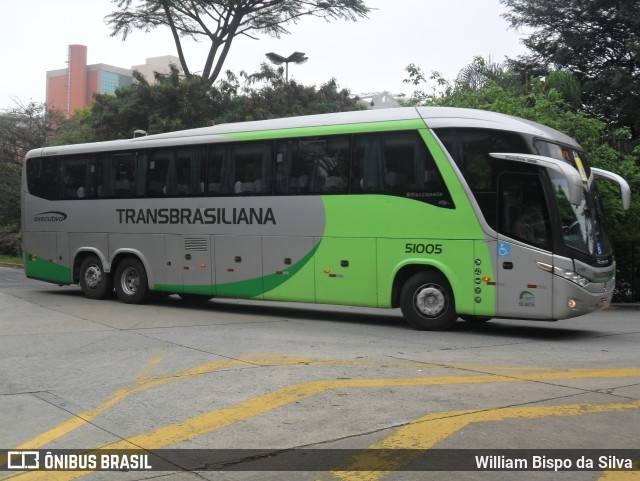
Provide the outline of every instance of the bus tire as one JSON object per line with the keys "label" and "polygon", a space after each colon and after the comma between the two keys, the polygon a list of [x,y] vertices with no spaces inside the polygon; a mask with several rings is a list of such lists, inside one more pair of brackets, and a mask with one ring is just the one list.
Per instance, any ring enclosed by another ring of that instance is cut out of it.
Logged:
{"label": "bus tire", "polygon": [[120,262],[115,271],[115,277],[114,281],[116,294],[121,302],[132,304],[144,303],[150,296],[146,271],[143,265],[137,258],[127,257]]}
{"label": "bus tire", "polygon": [[94,299],[106,299],[113,295],[113,281],[112,276],[104,271],[102,263],[98,257],[94,255],[90,255],[83,260],[80,267],[79,278],[79,282],[82,292],[87,298]]}
{"label": "bus tire", "polygon": [[450,329],[455,323],[457,318],[453,293],[449,283],[443,275],[437,272],[429,271],[423,271],[415,274],[406,281],[401,290],[400,297],[400,307],[407,322],[415,329],[422,330],[436,331]]}
{"label": "bus tire", "polygon": [[465,321],[466,322],[476,324],[486,323],[492,319],[491,317],[482,316],[470,315],[460,315],[459,317]]}

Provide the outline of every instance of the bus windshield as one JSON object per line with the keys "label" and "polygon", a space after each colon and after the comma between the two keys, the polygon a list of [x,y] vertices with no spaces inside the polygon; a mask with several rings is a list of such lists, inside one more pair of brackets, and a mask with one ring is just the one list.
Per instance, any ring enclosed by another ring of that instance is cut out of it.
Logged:
{"label": "bus windshield", "polygon": [[585,186],[583,200],[577,205],[571,204],[568,199],[568,187],[567,180],[558,173],[548,170],[554,188],[555,198],[560,215],[562,235],[562,239],[565,245],[593,256],[605,256],[611,254],[611,247],[607,236],[602,226],[597,192]]}
{"label": "bus windshield", "polygon": [[541,155],[563,161],[576,168],[584,178],[588,179],[591,173],[590,164],[586,155],[585,152],[550,142],[549,141],[537,140],[535,143],[536,147]]}

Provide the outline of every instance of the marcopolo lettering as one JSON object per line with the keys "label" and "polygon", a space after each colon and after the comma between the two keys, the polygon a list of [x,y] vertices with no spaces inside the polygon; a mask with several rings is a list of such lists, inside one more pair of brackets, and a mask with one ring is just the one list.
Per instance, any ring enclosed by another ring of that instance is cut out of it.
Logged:
{"label": "marcopolo lettering", "polygon": [[61,222],[67,219],[67,214],[59,211],[48,211],[43,213],[35,214],[33,217],[34,222]]}
{"label": "marcopolo lettering", "polygon": [[252,225],[277,224],[272,208],[206,208],[202,209],[180,208],[149,208],[145,209],[116,209],[119,224],[231,224],[236,225],[243,224]]}

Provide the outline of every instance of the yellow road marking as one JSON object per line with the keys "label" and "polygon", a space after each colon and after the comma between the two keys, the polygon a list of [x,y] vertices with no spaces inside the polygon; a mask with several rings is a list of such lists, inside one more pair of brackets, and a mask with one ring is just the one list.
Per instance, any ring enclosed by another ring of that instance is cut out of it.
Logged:
{"label": "yellow road marking", "polygon": [[[345,360],[331,360],[313,359],[273,354],[269,353],[257,353],[245,352],[241,355],[248,356],[253,356],[270,359],[286,360],[291,362],[296,361],[301,364],[318,365],[353,365],[370,366],[393,367],[414,367],[428,369],[457,369],[479,371],[493,370],[500,371],[557,371],[557,368],[534,366],[499,366],[493,365],[489,366],[467,365],[455,365],[425,363],[413,362],[409,363],[393,362],[369,361]],[[567,369],[567,371],[584,371],[589,369],[580,368],[578,369]]]}
{"label": "yellow road marking", "polygon": [[140,386],[145,383],[146,378],[162,359],[163,351],[152,358],[144,369],[139,373],[134,382],[134,387],[124,388],[117,390],[111,398],[104,402],[96,408],[92,410],[82,412],[75,417],[63,422],[57,426],[16,447],[17,450],[30,449],[37,449],[51,442],[89,422],[96,418],[128,396]]}
{"label": "yellow road marking", "polygon": [[[358,379],[323,381],[309,381],[279,389],[270,393],[224,408],[206,413],[113,443],[101,446],[97,449],[159,449],[178,444],[300,400],[334,389],[440,385],[555,380],[640,376],[640,369],[604,369],[591,371],[569,372],[533,373],[507,376],[491,375],[393,379]],[[636,401],[633,408],[624,408],[628,404],[612,405],[605,410],[598,411],[598,406],[583,405],[551,407],[508,408],[489,411],[459,411],[456,417],[451,418],[449,413],[441,413],[433,414],[419,420],[418,425],[440,441],[464,426],[457,427],[454,431],[450,431],[465,418],[457,419],[457,417],[472,414],[483,416],[494,417],[500,412],[537,412],[534,410],[561,410],[565,413],[555,415],[572,415],[619,410],[637,409],[640,405],[640,401]],[[31,472],[23,474],[20,478],[32,481],[43,480],[69,481],[88,474],[88,472]],[[439,420],[447,415],[438,428],[433,429],[433,424],[422,421]],[[413,423],[401,429],[411,429],[417,423]],[[615,410],[612,406],[622,406]],[[407,447],[416,447],[414,443]]]}
{"label": "yellow road marking", "polygon": [[[233,359],[222,361],[216,361],[197,366],[176,374],[157,378],[147,379],[150,373],[161,360],[162,354],[155,356],[137,377],[132,386],[119,389],[107,400],[95,409],[83,412],[72,418],[21,444],[13,449],[37,449],[75,430],[96,418],[131,395],[172,382],[217,371],[231,367],[251,365],[284,365],[307,364],[320,365],[324,364],[373,365],[403,367],[420,367],[424,368],[443,367],[438,365],[411,364],[397,363],[381,363],[337,360],[316,360],[307,358],[254,353],[247,355],[268,357],[274,360],[267,360]],[[493,366],[482,367],[478,366],[476,369],[480,368],[506,370],[530,370],[534,368],[501,367]],[[471,366],[465,368],[475,368]]]}
{"label": "yellow road marking", "polygon": [[350,461],[330,472],[334,477],[343,481],[378,481],[389,474],[383,471],[396,471],[421,457],[425,452],[455,433],[473,423],[502,421],[513,419],[536,419],[557,416],[571,416],[611,412],[619,412],[640,409],[640,400],[627,403],[613,403],[596,405],[586,404],[579,404],[552,406],[534,406],[503,408],[484,411],[468,410],[434,413],[420,418],[401,428],[386,438],[369,446],[369,449],[403,449],[412,451],[401,451],[400,455],[387,451],[382,451],[387,455],[374,454],[364,451],[360,454],[352,457]]}
{"label": "yellow road marking", "polygon": [[635,462],[634,467],[637,471],[605,471],[598,481],[636,481],[640,480],[640,467],[638,463],[639,462]]}

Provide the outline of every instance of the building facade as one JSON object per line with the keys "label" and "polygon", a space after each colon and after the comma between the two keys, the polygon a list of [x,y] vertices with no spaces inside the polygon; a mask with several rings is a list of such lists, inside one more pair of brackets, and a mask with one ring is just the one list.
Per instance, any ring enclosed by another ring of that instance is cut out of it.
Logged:
{"label": "building facade", "polygon": [[89,65],[87,63],[87,47],[83,45],[70,45],[68,53],[68,68],[47,71],[47,105],[51,108],[58,109],[69,115],[75,111],[91,104],[95,93],[114,94],[117,88],[131,85],[134,81],[133,71],[138,70],[152,84],[155,80],[154,72],[165,74],[169,72],[169,64],[179,65],[179,59],[174,56],[166,56],[147,58],[145,64],[135,66],[129,69],[114,66],[101,63]]}
{"label": "building facade", "polygon": [[56,70],[47,72],[47,103],[49,107],[61,110],[68,115],[77,110],[91,104],[95,93],[106,93],[113,94],[118,87],[131,85],[133,81],[132,70],[104,64],[97,64],[87,65],[87,47],[83,45],[69,45],[68,68]]}
{"label": "building facade", "polygon": [[180,64],[179,58],[171,55],[167,55],[163,56],[147,58],[146,57],[145,64],[132,66],[132,70],[137,71],[144,76],[148,83],[155,83],[155,72],[166,76],[170,71],[170,65],[172,64],[178,67],[180,74],[183,74]]}

